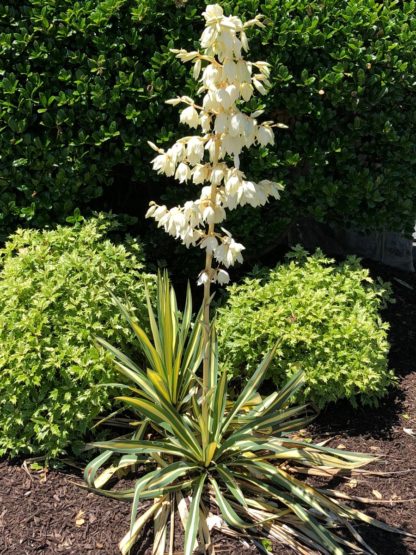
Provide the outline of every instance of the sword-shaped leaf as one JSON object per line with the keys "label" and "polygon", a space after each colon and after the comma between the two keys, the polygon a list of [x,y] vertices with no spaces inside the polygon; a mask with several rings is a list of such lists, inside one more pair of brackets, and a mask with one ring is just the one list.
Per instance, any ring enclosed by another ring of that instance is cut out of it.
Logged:
{"label": "sword-shaped leaf", "polygon": [[262,491],[271,497],[276,499],[283,503],[292,510],[295,515],[302,521],[306,523],[309,528],[314,532],[324,548],[334,555],[346,555],[343,549],[338,544],[333,534],[322,525],[299,503],[294,500],[293,496],[282,491],[278,490],[265,481],[253,477],[246,480],[256,485],[258,489]]}
{"label": "sword-shaped leaf", "polygon": [[182,461],[178,461],[158,470],[152,477],[150,481],[147,486],[147,490],[159,489],[163,488],[178,479],[188,475],[189,476],[193,474],[199,468],[198,465],[193,464]]}
{"label": "sword-shaped leaf", "polygon": [[[157,322],[153,308],[151,302],[150,297],[147,286],[145,284],[145,290],[147,306],[149,318],[152,334],[154,345],[156,349],[160,356],[162,352],[162,344]],[[159,275],[158,280],[161,279]],[[158,285],[159,288],[159,282]]]}
{"label": "sword-shaped leaf", "polygon": [[193,490],[192,499],[186,524],[185,532],[184,551],[184,555],[192,555],[193,550],[199,526],[200,510],[200,503],[206,478],[206,474],[203,472]]}
{"label": "sword-shaped leaf", "polygon": [[164,555],[165,551],[167,532],[167,525],[169,516],[171,512],[171,503],[170,499],[165,499],[161,506],[154,516],[154,529],[155,531],[153,543],[152,555]]}
{"label": "sword-shaped leaf", "polygon": [[214,477],[210,477],[210,482],[213,487],[215,495],[215,500],[218,506],[225,521],[231,526],[237,528],[244,529],[253,527],[253,523],[249,523],[241,519],[227,500],[222,493],[218,484]]}
{"label": "sword-shaped leaf", "polygon": [[247,505],[246,499],[232,472],[229,471],[225,465],[217,464],[217,470],[225,485],[230,492],[239,503],[244,507],[248,506]]}
{"label": "sword-shaped leaf", "polygon": [[235,417],[248,400],[253,396],[265,375],[277,349],[278,344],[277,342],[270,352],[266,356],[260,364],[246,385],[227,416],[222,427],[222,436],[224,434]]}
{"label": "sword-shaped leaf", "polygon": [[156,471],[149,472],[137,480],[135,483],[133,500],[131,509],[130,522],[130,536],[133,532],[133,528],[137,517],[138,506],[140,498],[141,493],[152,479],[154,475],[158,472]]}
{"label": "sword-shaped leaf", "polygon": [[119,546],[122,555],[128,555],[136,540],[144,526],[153,516],[156,511],[158,511],[163,501],[161,498],[160,500],[152,505],[146,510],[144,514],[139,517],[135,522],[132,528],[124,538],[120,541]]}
{"label": "sword-shaped leaf", "polygon": [[95,485],[95,480],[97,473],[105,462],[109,460],[113,454],[113,451],[109,450],[106,450],[92,460],[86,467],[84,471],[84,479],[88,485],[94,487]]}
{"label": "sword-shaped leaf", "polygon": [[150,454],[159,452],[184,458],[192,458],[192,453],[188,450],[186,448],[177,446],[167,441],[132,440],[110,440],[108,441],[94,442],[88,445],[95,448],[105,449],[113,452],[129,454],[136,454],[145,453]]}
{"label": "sword-shaped leaf", "polygon": [[166,376],[166,370],[162,362],[160,355],[152,344],[146,333],[136,321],[132,317],[124,306],[117,298],[113,296],[115,302],[122,313],[130,325],[139,341],[144,354],[154,370]]}
{"label": "sword-shaped leaf", "polygon": [[117,399],[124,401],[140,410],[149,420],[159,424],[162,422],[168,424],[171,429],[173,434],[183,443],[183,447],[190,449],[193,454],[198,457],[202,456],[201,448],[190,430],[183,419],[173,408],[161,405],[157,406],[154,404],[143,399],[128,398],[124,397],[120,397]]}
{"label": "sword-shaped leaf", "polygon": [[224,417],[227,398],[227,391],[228,379],[226,371],[224,370],[221,375],[216,387],[214,397],[213,395],[210,410],[212,420],[211,433],[211,440],[218,442],[219,440]]}

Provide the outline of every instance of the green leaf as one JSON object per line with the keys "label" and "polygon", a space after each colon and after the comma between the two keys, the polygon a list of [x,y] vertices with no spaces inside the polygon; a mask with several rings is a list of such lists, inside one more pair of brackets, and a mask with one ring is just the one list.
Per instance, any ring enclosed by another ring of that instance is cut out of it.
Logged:
{"label": "green leaf", "polygon": [[199,525],[200,513],[200,504],[203,490],[206,478],[206,474],[204,473],[199,477],[198,481],[193,490],[191,503],[188,517],[185,530],[184,551],[184,555],[192,555]]}
{"label": "green leaf", "polygon": [[222,515],[227,523],[231,526],[236,528],[240,528],[244,529],[253,527],[253,523],[248,523],[241,519],[238,515],[234,510],[231,505],[226,499],[222,493],[215,478],[210,477],[210,482],[212,485],[214,490],[216,503],[217,503]]}
{"label": "green leaf", "polygon": [[264,376],[267,371],[277,349],[278,344],[277,342],[270,352],[266,356],[246,385],[227,416],[221,430],[222,435],[223,435],[237,414],[238,412],[256,391]]}
{"label": "green leaf", "polygon": [[179,439],[182,444],[184,449],[189,449],[193,456],[200,457],[202,456],[201,448],[194,436],[182,417],[172,408],[165,406],[157,406],[153,403],[145,400],[127,397],[118,397],[119,400],[123,401],[136,408],[146,416],[151,421],[159,425],[163,423],[167,425],[172,431],[175,436]]}

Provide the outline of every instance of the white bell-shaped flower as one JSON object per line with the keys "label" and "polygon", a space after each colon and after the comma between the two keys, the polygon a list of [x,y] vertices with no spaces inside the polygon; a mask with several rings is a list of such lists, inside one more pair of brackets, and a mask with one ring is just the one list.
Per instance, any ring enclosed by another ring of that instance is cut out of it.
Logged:
{"label": "white bell-shaped flower", "polygon": [[221,285],[225,285],[229,283],[230,279],[228,272],[222,269],[220,269],[217,271],[216,278],[217,282]]}
{"label": "white bell-shaped flower", "polygon": [[175,175],[175,178],[181,183],[186,182],[191,176],[191,171],[188,165],[182,162],[178,165]]}
{"label": "white bell-shaped flower", "polygon": [[240,93],[242,97],[246,102],[249,101],[252,96],[254,91],[253,86],[249,83],[241,83],[240,88]]}
{"label": "white bell-shaped flower", "polygon": [[257,133],[257,140],[260,145],[265,146],[268,144],[274,144],[274,135],[273,130],[269,127],[259,125]]}
{"label": "white bell-shaped flower", "polygon": [[228,114],[224,113],[226,112],[221,112],[216,116],[215,120],[214,129],[216,133],[223,133],[227,131],[228,129],[229,119]]}
{"label": "white bell-shaped flower", "polygon": [[204,132],[209,132],[211,127],[211,117],[209,114],[203,113],[200,118],[200,123],[201,127]]}
{"label": "white bell-shaped flower", "polygon": [[229,58],[224,61],[223,68],[223,75],[224,79],[228,81],[230,83],[232,83],[237,80],[237,67],[235,62],[230,58]]}
{"label": "white bell-shaped flower", "polygon": [[202,159],[204,155],[204,140],[199,137],[195,136],[188,141],[186,150],[186,154],[188,161],[191,165],[195,165],[199,163]]}
{"label": "white bell-shaped flower", "polygon": [[203,271],[198,275],[197,285],[204,285],[209,281],[209,277],[207,272]]}
{"label": "white bell-shaped flower", "polygon": [[207,5],[205,10],[202,14],[203,16],[207,21],[207,23],[215,22],[223,17],[223,11],[222,7],[218,4],[210,4],[212,5]]}
{"label": "white bell-shaped flower", "polygon": [[243,258],[241,253],[245,248],[242,244],[235,242],[234,239],[229,237],[230,236],[225,236],[222,242],[214,252],[214,258],[221,264],[228,268],[236,262],[243,263]]}
{"label": "white bell-shaped flower", "polygon": [[232,100],[226,89],[222,88],[217,90],[215,98],[217,102],[217,104],[221,106],[224,110],[228,110],[231,106],[232,104]]}
{"label": "white bell-shaped flower", "polygon": [[201,164],[197,164],[192,171],[192,179],[195,184],[201,184],[208,180],[208,179],[210,172],[210,165],[208,164],[203,165]]}
{"label": "white bell-shaped flower", "polygon": [[157,171],[159,174],[162,173],[169,177],[174,175],[176,166],[174,162],[168,153],[164,153],[155,157],[152,161],[153,169]]}
{"label": "white bell-shaped flower", "polygon": [[176,142],[167,152],[167,153],[170,157],[175,165],[182,161],[184,159],[185,155],[185,146],[184,144],[180,142]]}
{"label": "white bell-shaped flower", "polygon": [[218,246],[218,241],[216,237],[214,236],[205,236],[200,243],[200,248],[206,249],[207,253],[211,254]]}
{"label": "white bell-shaped flower", "polygon": [[197,111],[193,106],[189,106],[183,110],[180,116],[180,122],[186,124],[190,127],[192,128],[196,128],[198,126],[199,122],[199,116]]}

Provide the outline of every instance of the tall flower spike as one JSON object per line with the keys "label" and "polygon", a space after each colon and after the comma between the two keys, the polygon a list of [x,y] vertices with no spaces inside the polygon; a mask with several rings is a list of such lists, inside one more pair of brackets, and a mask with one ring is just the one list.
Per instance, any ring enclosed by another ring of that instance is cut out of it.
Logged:
{"label": "tall flower spike", "polygon": [[[266,179],[256,183],[248,179],[240,169],[240,156],[243,150],[254,145],[264,146],[275,143],[273,128],[278,125],[270,121],[258,122],[257,118],[262,115],[262,110],[249,115],[243,110],[244,103],[250,100],[256,89],[260,94],[266,94],[269,86],[270,65],[263,61],[251,62],[244,59],[243,53],[249,50],[246,30],[253,26],[265,27],[258,17],[244,23],[237,16],[225,16],[221,5],[207,5],[203,13],[205,28],[200,38],[201,51],[171,50],[183,63],[193,63],[193,77],[201,84],[198,93],[203,96],[199,103],[186,95],[166,101],[173,106],[185,105],[181,110],[179,122],[193,129],[201,128],[201,135],[185,136],[166,151],[149,142],[150,147],[158,153],[152,162],[154,170],[167,176],[173,176],[181,183],[191,183],[202,186],[199,200],[187,202],[184,206],[169,209],[152,204],[146,217],[153,217],[166,232],[179,239],[188,247],[193,244],[206,251],[206,267],[201,271],[198,281],[207,291],[212,281],[222,285],[228,283],[229,275],[221,266],[228,268],[238,262],[242,262],[243,245],[234,240],[230,233],[224,230],[218,232],[214,227],[226,219],[226,211],[248,204],[254,207],[262,206],[271,198],[278,198],[283,185]],[[219,264],[217,268],[212,268],[213,260]]]}

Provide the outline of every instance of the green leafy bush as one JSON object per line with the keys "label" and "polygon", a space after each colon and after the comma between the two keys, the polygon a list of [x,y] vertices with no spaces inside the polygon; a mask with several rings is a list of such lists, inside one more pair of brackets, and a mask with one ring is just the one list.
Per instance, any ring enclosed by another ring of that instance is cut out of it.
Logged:
{"label": "green leafy bush", "polygon": [[268,374],[279,387],[296,371],[303,368],[306,378],[305,397],[322,407],[329,402],[347,398],[355,407],[358,400],[363,404],[376,405],[379,398],[386,394],[388,388],[394,381],[394,373],[388,369],[388,346],[387,335],[388,325],[381,320],[379,313],[384,301],[389,298],[389,288],[387,284],[374,283],[367,270],[361,267],[357,258],[351,257],[337,266],[319,251],[310,257],[299,246],[288,255],[291,259],[289,263],[279,265],[271,271],[261,270],[256,277],[246,278],[242,284],[230,286],[227,303],[218,310],[219,351],[224,365],[237,377],[249,378],[258,363],[279,338],[281,342]]}
{"label": "green leafy bush", "polygon": [[[178,93],[192,95],[194,86],[186,68],[168,51],[172,47],[193,48],[198,20],[195,16],[205,3],[198,0],[141,0],[86,0],[82,2],[32,0],[28,2],[8,0],[0,4],[0,128],[0,226],[11,229],[17,221],[27,221],[36,226],[63,219],[78,206],[83,211],[105,192],[105,202],[114,210],[128,212],[147,202],[147,188],[161,179],[148,169],[152,154],[145,141],[150,139],[163,146],[182,134],[176,113],[163,102]],[[271,61],[272,90],[268,98],[268,115],[289,125],[289,130],[280,132],[274,148],[263,150],[247,161],[253,178],[266,174],[287,184],[287,189],[273,216],[267,220],[273,231],[264,238],[273,241],[274,223],[308,213],[320,220],[333,220],[362,228],[412,229],[415,218],[415,144],[416,16],[415,2],[357,0],[353,2],[294,0],[230,0],[223,3],[225,10],[249,18],[256,13],[265,13],[267,29],[252,40],[252,57]],[[250,247],[249,241],[239,235],[243,243]],[[258,100],[249,107],[256,110]]]}
{"label": "green leafy bush", "polygon": [[106,221],[99,218],[74,227],[60,227],[52,231],[18,230],[1,251],[0,290],[0,454],[43,453],[53,457],[59,454],[71,443],[75,450],[95,418],[102,411],[109,408],[111,395],[107,388],[93,388],[92,383],[111,381],[112,365],[108,356],[94,346],[93,337],[97,334],[127,348],[131,337],[129,327],[111,301],[109,289],[122,299],[127,297],[135,307],[135,316],[144,324],[148,322],[144,291],[145,281],[152,285],[153,279],[144,273],[140,246],[133,244],[127,246],[115,245],[103,237],[108,226]]}

